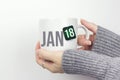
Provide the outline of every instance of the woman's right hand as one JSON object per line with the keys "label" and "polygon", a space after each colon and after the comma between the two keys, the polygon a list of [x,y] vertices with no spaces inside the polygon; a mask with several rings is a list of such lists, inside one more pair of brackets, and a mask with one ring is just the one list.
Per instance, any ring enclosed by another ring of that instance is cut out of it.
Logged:
{"label": "woman's right hand", "polygon": [[97,30],[97,25],[95,24],[82,19],[81,20],[81,24],[84,26],[94,34],[90,35],[89,40],[85,39],[85,35],[79,35],[77,41],[78,45],[79,45],[83,46],[79,49],[87,50],[91,50],[96,34]]}

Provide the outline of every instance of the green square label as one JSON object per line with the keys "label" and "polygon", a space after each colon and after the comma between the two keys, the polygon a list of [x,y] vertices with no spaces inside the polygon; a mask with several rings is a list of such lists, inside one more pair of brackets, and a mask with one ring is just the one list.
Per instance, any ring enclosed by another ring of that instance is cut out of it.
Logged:
{"label": "green square label", "polygon": [[64,36],[66,40],[70,40],[76,38],[75,30],[74,29],[72,25],[71,25],[67,27],[64,27],[63,30]]}

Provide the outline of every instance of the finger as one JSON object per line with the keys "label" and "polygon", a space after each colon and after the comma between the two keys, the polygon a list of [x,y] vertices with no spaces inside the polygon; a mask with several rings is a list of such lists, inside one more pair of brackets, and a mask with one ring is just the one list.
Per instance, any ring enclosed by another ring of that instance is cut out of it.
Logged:
{"label": "finger", "polygon": [[85,46],[90,46],[92,44],[91,41],[87,40],[80,40],[79,42],[78,40],[78,45]]}
{"label": "finger", "polygon": [[36,56],[36,60],[37,64],[38,64],[44,68],[45,68],[52,72],[54,71],[54,66],[53,65],[54,63],[48,59],[43,59],[46,57],[42,58],[44,57],[40,57],[45,55],[41,55],[38,53],[43,52],[43,54],[46,53],[45,50],[37,50]]}
{"label": "finger", "polygon": [[44,66],[46,69],[52,72],[56,71],[55,70],[54,65],[54,63],[45,61]]}
{"label": "finger", "polygon": [[41,50],[40,48],[38,52],[39,56],[40,57],[45,60],[48,61],[52,61],[53,62],[54,61],[53,54],[52,52],[41,48]]}
{"label": "finger", "polygon": [[54,63],[53,62],[49,62],[43,59],[41,59],[37,58],[36,61],[39,65],[46,69],[47,69],[52,72],[53,70],[53,65]]}
{"label": "finger", "polygon": [[40,42],[38,41],[36,45],[35,50],[41,49],[40,48]]}
{"label": "finger", "polygon": [[42,59],[39,57],[39,52],[37,44],[35,49],[36,51],[35,57],[37,64],[42,65],[38,63],[40,62],[39,61]]}
{"label": "finger", "polygon": [[[78,35],[78,38],[81,39],[86,39],[86,35],[82,34],[83,35]],[[95,35],[91,34],[90,36],[89,34],[89,39],[90,41],[93,40],[93,39]]]}
{"label": "finger", "polygon": [[86,40],[83,36],[84,35],[82,35],[78,37],[77,41],[78,45],[84,46],[89,45],[91,45],[91,41],[90,40]]}
{"label": "finger", "polygon": [[97,25],[93,23],[87,21],[83,19],[81,19],[81,24],[83,25],[88,29],[94,33],[96,33],[97,29]]}
{"label": "finger", "polygon": [[84,38],[85,40],[85,35],[83,33],[82,35],[78,35],[79,38],[82,39]]}
{"label": "finger", "polygon": [[83,46],[77,49],[78,50],[85,50],[85,48]]}
{"label": "finger", "polygon": [[38,53],[37,52],[35,56],[36,58],[36,62],[40,65],[41,65],[40,62],[42,58],[40,58]]}
{"label": "finger", "polygon": [[90,35],[89,39],[93,44],[94,38],[95,40],[95,35]]}

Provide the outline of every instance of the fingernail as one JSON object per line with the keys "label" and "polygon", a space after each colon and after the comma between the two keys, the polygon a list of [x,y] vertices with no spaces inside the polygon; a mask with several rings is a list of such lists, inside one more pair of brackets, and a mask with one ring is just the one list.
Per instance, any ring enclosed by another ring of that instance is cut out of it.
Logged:
{"label": "fingernail", "polygon": [[88,41],[88,45],[91,45],[91,41]]}

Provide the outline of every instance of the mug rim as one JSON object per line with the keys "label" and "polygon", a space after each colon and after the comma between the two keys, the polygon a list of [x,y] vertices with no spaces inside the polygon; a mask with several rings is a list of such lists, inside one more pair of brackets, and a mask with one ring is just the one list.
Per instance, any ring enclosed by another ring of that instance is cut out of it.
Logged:
{"label": "mug rim", "polygon": [[70,17],[66,18],[40,18],[39,21],[48,21],[51,20],[49,21],[54,20],[78,20],[78,18],[73,17]]}

